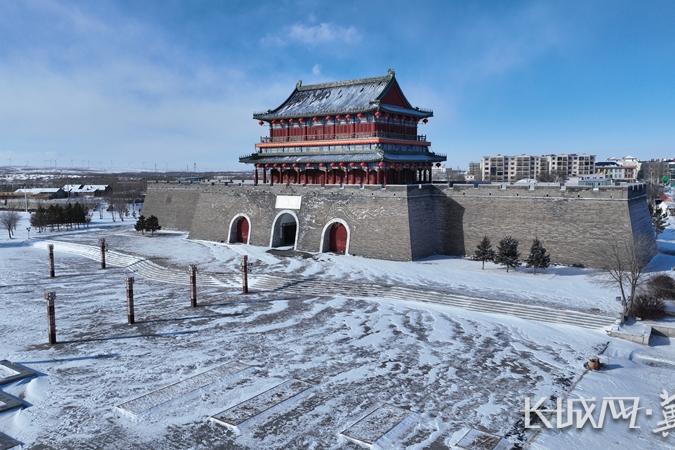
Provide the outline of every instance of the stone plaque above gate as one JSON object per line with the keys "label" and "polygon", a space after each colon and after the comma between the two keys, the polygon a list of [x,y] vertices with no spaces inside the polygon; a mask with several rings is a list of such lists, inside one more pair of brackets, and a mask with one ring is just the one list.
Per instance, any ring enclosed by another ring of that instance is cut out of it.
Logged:
{"label": "stone plaque above gate", "polygon": [[299,210],[301,205],[301,196],[297,196],[277,195],[276,200],[275,209],[286,209]]}

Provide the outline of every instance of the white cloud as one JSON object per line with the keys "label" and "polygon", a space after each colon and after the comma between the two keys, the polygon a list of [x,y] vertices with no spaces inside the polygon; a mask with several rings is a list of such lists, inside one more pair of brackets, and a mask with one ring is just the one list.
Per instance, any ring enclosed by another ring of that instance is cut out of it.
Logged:
{"label": "white cloud", "polygon": [[353,26],[343,26],[328,22],[324,22],[317,24],[309,24],[297,23],[283,29],[281,33],[275,34],[268,34],[260,40],[264,45],[279,46],[283,46],[291,44],[300,44],[310,46],[314,46],[337,42],[348,44],[352,44],[357,42],[361,39],[361,35],[357,28]]}
{"label": "white cloud", "polygon": [[[44,160],[74,161],[89,160],[97,168],[114,160],[115,167],[139,168],[156,161],[159,168],[177,168],[196,162],[199,168],[237,168],[237,157],[251,152],[260,128],[252,118],[252,112],[271,106],[270,99],[283,99],[294,81],[282,78],[269,83],[260,83],[233,65],[224,66],[202,61],[166,42],[160,34],[140,23],[111,21],[110,26],[97,26],[97,17],[84,11],[43,10],[45,22],[59,22],[57,27],[45,27],[49,33],[34,42],[30,41],[0,59],[0,158],[43,165]],[[45,43],[57,31],[63,35],[63,40],[52,39],[46,52]]]}
{"label": "white cloud", "polygon": [[321,75],[321,67],[319,64],[315,64],[312,68],[312,74],[316,76],[317,76]]}

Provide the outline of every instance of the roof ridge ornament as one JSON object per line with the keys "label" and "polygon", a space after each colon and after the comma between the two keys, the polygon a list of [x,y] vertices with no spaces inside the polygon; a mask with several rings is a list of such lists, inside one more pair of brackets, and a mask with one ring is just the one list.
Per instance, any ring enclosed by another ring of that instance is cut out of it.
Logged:
{"label": "roof ridge ornament", "polygon": [[302,80],[298,80],[296,84],[296,89],[300,89],[302,86]]}
{"label": "roof ridge ornament", "polygon": [[391,68],[388,68],[387,72],[388,76],[392,77],[395,76],[395,70]]}

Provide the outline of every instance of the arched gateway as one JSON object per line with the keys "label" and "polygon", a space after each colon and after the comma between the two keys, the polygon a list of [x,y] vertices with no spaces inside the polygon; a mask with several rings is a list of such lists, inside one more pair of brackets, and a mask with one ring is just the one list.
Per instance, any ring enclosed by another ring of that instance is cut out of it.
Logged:
{"label": "arched gateway", "polygon": [[348,254],[349,250],[350,230],[345,221],[341,219],[334,219],[326,224],[322,232],[322,238],[320,250],[322,252],[330,252],[338,254]]}
{"label": "arched gateway", "polygon": [[233,218],[230,224],[229,237],[229,243],[239,243],[248,244],[250,241],[251,226],[249,218],[242,214]]}
{"label": "arched gateway", "polygon": [[337,223],[332,224],[329,233],[329,251],[340,254],[344,254],[346,252],[347,236],[347,231],[344,225]]}
{"label": "arched gateway", "polygon": [[273,222],[271,233],[270,247],[291,247],[295,249],[297,244],[298,226],[298,220],[296,214],[290,211],[283,211],[277,215]]}

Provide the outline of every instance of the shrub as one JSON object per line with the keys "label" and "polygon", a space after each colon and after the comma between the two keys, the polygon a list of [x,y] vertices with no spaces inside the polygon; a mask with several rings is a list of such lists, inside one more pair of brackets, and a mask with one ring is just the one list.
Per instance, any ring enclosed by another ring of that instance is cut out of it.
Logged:
{"label": "shrub", "polygon": [[647,285],[649,291],[651,295],[657,298],[662,299],[675,299],[675,279],[665,274],[660,274],[662,275],[657,275],[649,279]]}
{"label": "shrub", "polygon": [[663,300],[650,295],[637,295],[632,302],[632,308],[629,315],[646,319],[657,319],[663,317],[665,314],[665,305]]}

